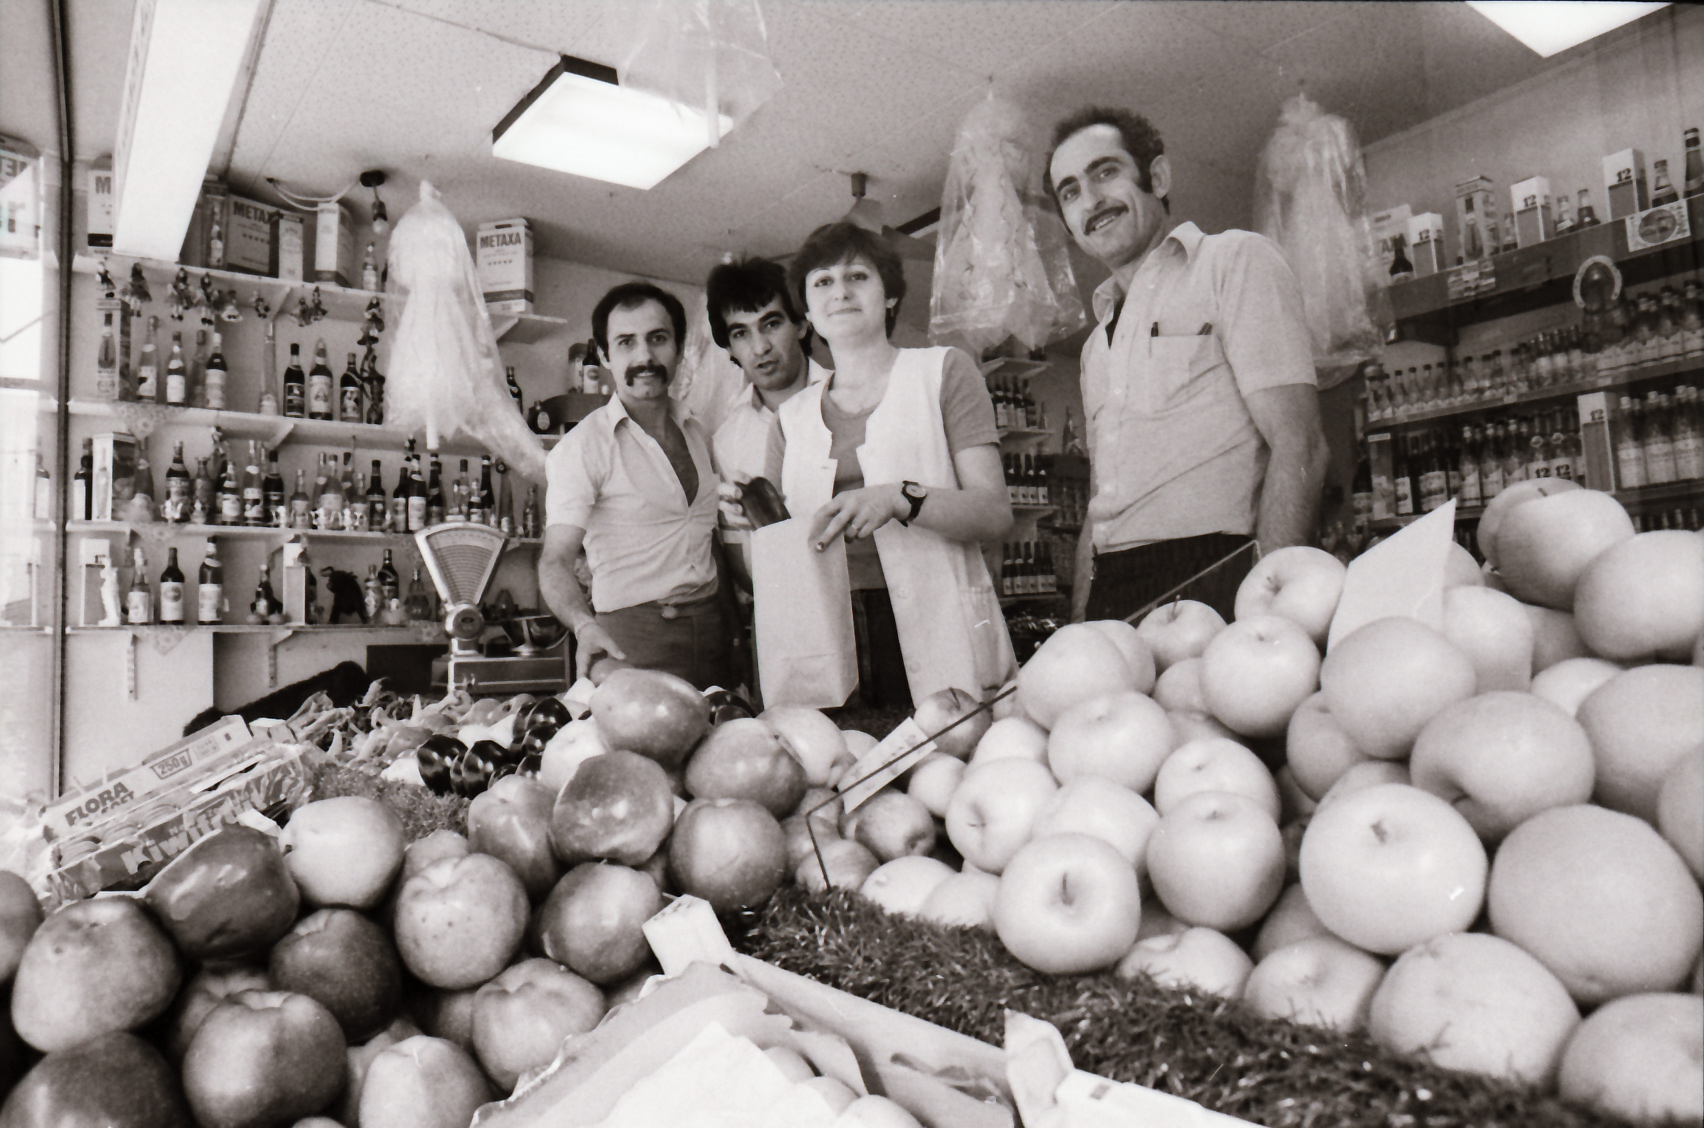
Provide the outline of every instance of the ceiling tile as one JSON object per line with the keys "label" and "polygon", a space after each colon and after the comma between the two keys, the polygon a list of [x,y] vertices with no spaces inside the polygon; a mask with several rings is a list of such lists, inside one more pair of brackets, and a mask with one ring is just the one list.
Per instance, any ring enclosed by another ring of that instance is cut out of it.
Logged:
{"label": "ceiling tile", "polygon": [[[233,144],[230,175],[257,183],[273,150],[292,125],[302,99],[313,88],[324,61],[354,7],[356,0],[274,0]],[[325,123],[332,128],[347,129],[349,114],[339,112],[337,122]],[[384,52],[374,52],[373,66],[383,66]]]}
{"label": "ceiling tile", "polygon": [[609,18],[624,13],[631,14],[634,6],[630,0],[520,0],[471,5],[465,0],[368,0],[372,3],[391,5],[469,29],[478,30],[513,42],[572,55],[592,41],[606,22],[622,22]]}
{"label": "ceiling tile", "polygon": [[882,38],[928,53],[941,60],[993,79],[1034,51],[1071,34],[1077,28],[1109,11],[1113,0],[932,0],[926,4],[913,0],[876,0],[842,19]]}
{"label": "ceiling tile", "polygon": [[1295,36],[1342,17],[1365,5],[1345,0],[1211,0],[1160,0],[1168,9],[1210,30],[1241,41],[1254,49],[1264,51],[1282,44]]}

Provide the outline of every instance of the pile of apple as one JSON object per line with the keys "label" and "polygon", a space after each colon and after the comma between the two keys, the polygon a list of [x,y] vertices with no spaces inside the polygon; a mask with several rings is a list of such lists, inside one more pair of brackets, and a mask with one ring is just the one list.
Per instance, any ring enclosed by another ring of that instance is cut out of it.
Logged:
{"label": "pile of apple", "polygon": [[[1537,480],[1505,491],[1483,516],[1479,535],[1488,566],[1453,545],[1440,631],[1408,616],[1372,620],[1323,651],[1347,571],[1319,549],[1289,548],[1266,555],[1241,585],[1230,625],[1204,604],[1183,601],[1158,608],[1136,627],[1113,621],[1066,626],[1041,646],[975,741],[951,740],[910,772],[903,795],[879,795],[838,827],[847,840],[822,847],[830,883],[854,885],[892,910],[991,929],[1016,958],[1046,973],[1107,969],[1241,1000],[1262,1015],[1369,1035],[1394,1051],[1553,1090],[1634,1121],[1704,1119],[1704,1001],[1699,998],[1704,918],[1704,535],[1673,530],[1639,534],[1612,495]],[[918,810],[937,815],[963,867],[921,855],[890,860],[893,826],[915,825],[915,854],[933,848]],[[822,868],[797,845],[801,881]],[[870,853],[884,863],[859,883]]]}

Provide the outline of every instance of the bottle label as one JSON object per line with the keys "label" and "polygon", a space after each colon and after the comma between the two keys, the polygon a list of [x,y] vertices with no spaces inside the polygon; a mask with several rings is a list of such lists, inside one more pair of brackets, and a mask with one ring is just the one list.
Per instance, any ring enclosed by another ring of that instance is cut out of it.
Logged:
{"label": "bottle label", "polygon": [[284,392],[284,416],[299,418],[305,414],[305,390],[302,385],[286,384]]}
{"label": "bottle label", "polygon": [[1353,519],[1358,524],[1364,524],[1372,519],[1373,504],[1374,494],[1370,491],[1356,491],[1351,495]]}
{"label": "bottle label", "polygon": [[182,623],[184,618],[183,583],[178,581],[162,581],[160,585],[160,617],[162,623]]}
{"label": "bottle label", "polygon": [[219,410],[225,407],[225,372],[217,369],[208,369],[206,373],[205,390],[206,406],[211,409]]}
{"label": "bottle label", "polygon": [[308,378],[307,391],[307,408],[310,416],[330,418],[333,402],[332,381],[329,375],[318,375],[310,374]]}
{"label": "bottle label", "polygon": [[290,500],[289,510],[290,527],[300,529],[312,528],[313,524],[308,500],[304,497],[294,497]]}
{"label": "bottle label", "polygon": [[144,364],[138,368],[136,392],[139,399],[148,400],[157,398],[158,371],[156,366]]}
{"label": "bottle label", "polygon": [[1440,506],[1447,498],[1447,477],[1444,471],[1434,471],[1421,474],[1421,507],[1423,512],[1430,512]]}
{"label": "bottle label", "polygon": [[1481,480],[1481,491],[1484,502],[1488,502],[1496,497],[1504,487],[1504,476],[1501,467],[1491,467],[1482,471]]}
{"label": "bottle label", "polygon": [[1396,477],[1395,484],[1395,495],[1396,511],[1398,515],[1411,515],[1414,511],[1411,480],[1407,475]]}
{"label": "bottle label", "polygon": [[424,497],[412,496],[407,499],[407,520],[409,532],[415,532],[425,528],[427,523],[427,503]]}
{"label": "bottle label", "polygon": [[187,381],[184,373],[180,372],[168,371],[166,382],[166,397],[168,404],[179,405],[184,403],[186,396]]}
{"label": "bottle label", "polygon": [[1695,432],[1689,434],[1676,436],[1673,443],[1677,477],[1683,479],[1696,479],[1704,476],[1704,438]]}
{"label": "bottle label", "polygon": [[131,624],[144,624],[152,622],[152,604],[151,593],[145,589],[133,589],[127,593],[127,618]]}
{"label": "bottle label", "polygon": [[408,531],[408,499],[404,497],[393,497],[389,503],[389,530],[399,533]]}
{"label": "bottle label", "polygon": [[1676,460],[1672,442],[1666,437],[1660,436],[1647,440],[1645,447],[1646,476],[1649,484],[1664,484],[1672,482],[1676,479]]}
{"label": "bottle label", "polygon": [[1646,485],[1645,464],[1643,451],[1636,443],[1624,442],[1617,450],[1617,465],[1621,488],[1638,488]]}
{"label": "bottle label", "polygon": [[359,388],[342,388],[340,409],[342,421],[359,423],[362,419],[361,394]]}
{"label": "bottle label", "polygon": [[1572,479],[1572,465],[1571,460],[1566,454],[1551,460],[1549,464],[1549,476],[1560,479]]}
{"label": "bottle label", "polygon": [[1481,491],[1479,474],[1476,466],[1462,473],[1459,494],[1460,504],[1464,506],[1477,506],[1481,504]]}
{"label": "bottle label", "polygon": [[197,615],[198,621],[204,623],[216,623],[220,621],[223,600],[222,585],[215,583],[204,583],[199,585]]}
{"label": "bottle label", "polygon": [[222,524],[236,524],[242,520],[244,513],[243,499],[239,494],[232,492],[220,494],[219,503],[219,516]]}
{"label": "bottle label", "polygon": [[245,523],[255,525],[264,524],[266,515],[264,496],[258,488],[250,489],[245,488],[243,492],[243,519]]}

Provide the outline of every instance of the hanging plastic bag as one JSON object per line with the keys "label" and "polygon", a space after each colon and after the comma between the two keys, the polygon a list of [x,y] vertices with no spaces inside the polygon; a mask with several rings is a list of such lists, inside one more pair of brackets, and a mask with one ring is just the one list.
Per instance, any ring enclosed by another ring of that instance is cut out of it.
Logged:
{"label": "hanging plastic bag", "polygon": [[[716,147],[722,134],[740,123],[781,88],[782,80],[770,57],[765,23],[757,0],[652,0],[647,11],[634,13],[633,22],[642,29],[619,72],[622,85],[651,92],[705,114],[709,146]],[[718,114],[728,121],[719,131],[712,124]]]}
{"label": "hanging plastic bag", "polygon": [[533,483],[545,482],[545,457],[539,438],[528,429],[505,385],[502,362],[466,238],[458,222],[429,181],[421,181],[420,198],[395,225],[388,249],[389,278],[406,293],[392,348],[387,386],[387,425],[426,433],[428,448],[441,439],[463,435],[482,442],[514,472]]}
{"label": "hanging plastic bag", "polygon": [[748,386],[741,370],[720,347],[715,346],[708,318],[706,296],[700,289],[688,309],[688,328],[679,364],[669,390],[671,397],[683,404],[712,436],[726,418],[734,398]]}
{"label": "hanging plastic bag", "polygon": [[1322,387],[1329,387],[1352,374],[1357,363],[1379,350],[1390,321],[1388,299],[1382,288],[1365,209],[1365,171],[1354,129],[1341,117],[1326,113],[1303,93],[1285,102],[1278,125],[1258,163],[1254,204],[1254,228],[1281,245],[1300,284]]}
{"label": "hanging plastic bag", "polygon": [[943,192],[931,301],[930,337],[935,343],[959,345],[977,356],[1011,336],[1026,350],[1036,350],[1082,327],[1086,317],[1066,251],[1065,234],[1043,193],[1038,136],[1018,107],[992,92],[965,117],[955,143]]}

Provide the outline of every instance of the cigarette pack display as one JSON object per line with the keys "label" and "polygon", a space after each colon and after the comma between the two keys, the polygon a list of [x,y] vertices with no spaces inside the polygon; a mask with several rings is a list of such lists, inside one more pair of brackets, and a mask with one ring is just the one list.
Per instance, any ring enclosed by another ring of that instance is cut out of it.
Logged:
{"label": "cigarette pack display", "polygon": [[91,519],[97,521],[112,521],[134,495],[134,484],[139,448],[136,438],[124,432],[111,432],[94,435],[92,443],[93,465]]}
{"label": "cigarette pack display", "polygon": [[483,296],[489,311],[507,313],[531,312],[533,305],[533,236],[527,218],[481,223],[476,236],[476,263]]}
{"label": "cigarette pack display", "polygon": [[314,250],[314,281],[334,283],[339,286],[353,286],[359,275],[355,246],[354,220],[348,209],[336,201],[319,204],[316,215]]}
{"label": "cigarette pack display", "polygon": [[1443,222],[1441,214],[1428,212],[1410,218],[1407,223],[1408,252],[1416,277],[1424,277],[1445,269],[1447,260],[1444,255]]}
{"label": "cigarette pack display", "polygon": [[1549,183],[1546,177],[1539,176],[1522,181],[1511,187],[1511,199],[1518,247],[1529,247],[1552,237],[1555,233],[1552,215],[1552,202]]}
{"label": "cigarette pack display", "polygon": [[1477,177],[1457,184],[1455,189],[1460,258],[1465,262],[1487,258],[1498,250],[1501,244],[1491,179],[1483,176]]}
{"label": "cigarette pack display", "polygon": [[1642,150],[1630,148],[1604,157],[1602,162],[1610,218],[1617,219],[1638,213],[1650,207],[1650,200],[1644,154]]}

